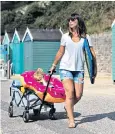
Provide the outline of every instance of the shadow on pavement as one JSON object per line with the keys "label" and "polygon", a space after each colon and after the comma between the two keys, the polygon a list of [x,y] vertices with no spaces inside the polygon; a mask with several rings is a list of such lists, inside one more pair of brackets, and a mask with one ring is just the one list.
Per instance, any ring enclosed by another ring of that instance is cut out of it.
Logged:
{"label": "shadow on pavement", "polygon": [[[29,114],[29,122],[35,122],[35,121],[44,121],[44,120],[50,120],[50,118],[49,118],[49,113],[48,112],[41,112],[40,116],[39,115],[36,115],[36,116],[31,113],[31,114]],[[67,116],[65,112],[57,112],[54,114],[55,115],[56,120],[67,119]],[[81,115],[80,113],[76,113],[76,112],[74,112],[74,116],[75,118]],[[19,116],[17,116],[18,117],[20,116],[21,118],[23,118],[23,115],[19,115]],[[15,117],[16,117],[16,116]]]}
{"label": "shadow on pavement", "polygon": [[[110,113],[103,113],[103,114],[90,115],[90,116],[86,116],[86,117],[85,116],[82,116],[84,118],[80,120],[75,120],[75,121],[81,121],[78,124],[81,124],[86,122],[94,122],[94,121],[97,121],[103,119],[103,118],[108,118],[115,121],[115,112],[110,112]],[[85,118],[84,117],[85,117]]]}
{"label": "shadow on pavement", "polygon": [[[39,115],[36,116],[33,114],[34,113],[30,111],[29,116],[29,120],[30,118],[29,122],[32,122],[40,120],[40,121],[45,120],[49,120],[49,112],[48,111],[46,112],[41,112],[39,117]],[[22,107],[13,106],[13,117],[10,118],[16,118],[20,117],[23,118],[24,107],[22,110]],[[54,116],[55,116],[57,120],[67,119],[67,117],[66,112],[55,112]],[[1,100],[1,109],[4,111],[8,112],[9,104],[8,102],[5,102]],[[81,115],[80,113],[76,112],[74,112],[74,116],[75,118]]]}

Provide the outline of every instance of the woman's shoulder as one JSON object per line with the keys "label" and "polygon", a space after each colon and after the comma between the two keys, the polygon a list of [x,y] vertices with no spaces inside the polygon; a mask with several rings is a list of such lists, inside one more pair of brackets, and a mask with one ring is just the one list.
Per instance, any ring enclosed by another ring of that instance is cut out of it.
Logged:
{"label": "woman's shoulder", "polygon": [[89,46],[92,47],[93,46],[92,43],[91,38],[89,34],[86,34],[86,37],[89,43]]}
{"label": "woman's shoulder", "polygon": [[64,38],[68,38],[69,37],[69,33],[67,33],[69,32],[65,33],[61,36]]}
{"label": "woman's shoulder", "polygon": [[69,36],[69,32],[65,32],[67,33],[63,33],[63,36]]}
{"label": "woman's shoulder", "polygon": [[90,38],[90,35],[88,34],[86,34],[86,38]]}

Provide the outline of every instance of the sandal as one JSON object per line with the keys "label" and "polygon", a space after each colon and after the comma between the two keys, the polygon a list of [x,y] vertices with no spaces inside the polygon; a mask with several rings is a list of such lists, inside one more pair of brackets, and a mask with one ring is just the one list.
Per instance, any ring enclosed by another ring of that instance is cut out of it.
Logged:
{"label": "sandal", "polygon": [[68,128],[75,128],[76,126],[77,125],[73,122],[70,122]]}

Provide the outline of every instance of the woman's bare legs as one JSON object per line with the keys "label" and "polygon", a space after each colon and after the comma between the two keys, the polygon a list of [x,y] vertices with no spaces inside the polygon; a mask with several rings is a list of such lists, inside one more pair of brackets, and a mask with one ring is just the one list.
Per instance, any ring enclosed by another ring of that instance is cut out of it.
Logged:
{"label": "woman's bare legs", "polygon": [[64,79],[62,82],[65,89],[66,97],[65,105],[66,107],[67,112],[69,119],[69,127],[73,128],[74,126],[75,128],[74,117],[73,112],[74,98],[74,85],[73,80],[69,79]]}
{"label": "woman's bare legs", "polygon": [[[84,84],[80,84],[76,83],[73,85],[75,86],[74,93],[74,97],[73,106],[72,109],[74,113],[74,106],[77,102],[78,103],[82,96],[83,92],[83,88]],[[68,116],[68,115],[67,114],[67,116]]]}
{"label": "woman's bare legs", "polygon": [[[74,83],[75,88],[75,92],[74,105],[81,99],[83,93],[83,89],[84,85],[83,83]],[[79,78],[81,80],[84,78]]]}

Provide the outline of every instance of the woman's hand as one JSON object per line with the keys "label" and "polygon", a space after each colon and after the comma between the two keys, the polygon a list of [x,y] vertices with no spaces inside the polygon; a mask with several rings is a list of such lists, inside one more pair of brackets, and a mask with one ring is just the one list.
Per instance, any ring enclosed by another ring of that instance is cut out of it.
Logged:
{"label": "woman's hand", "polygon": [[53,64],[52,65],[49,71],[50,71],[50,75],[51,74],[53,73],[54,70],[55,72],[56,66],[57,65]]}

